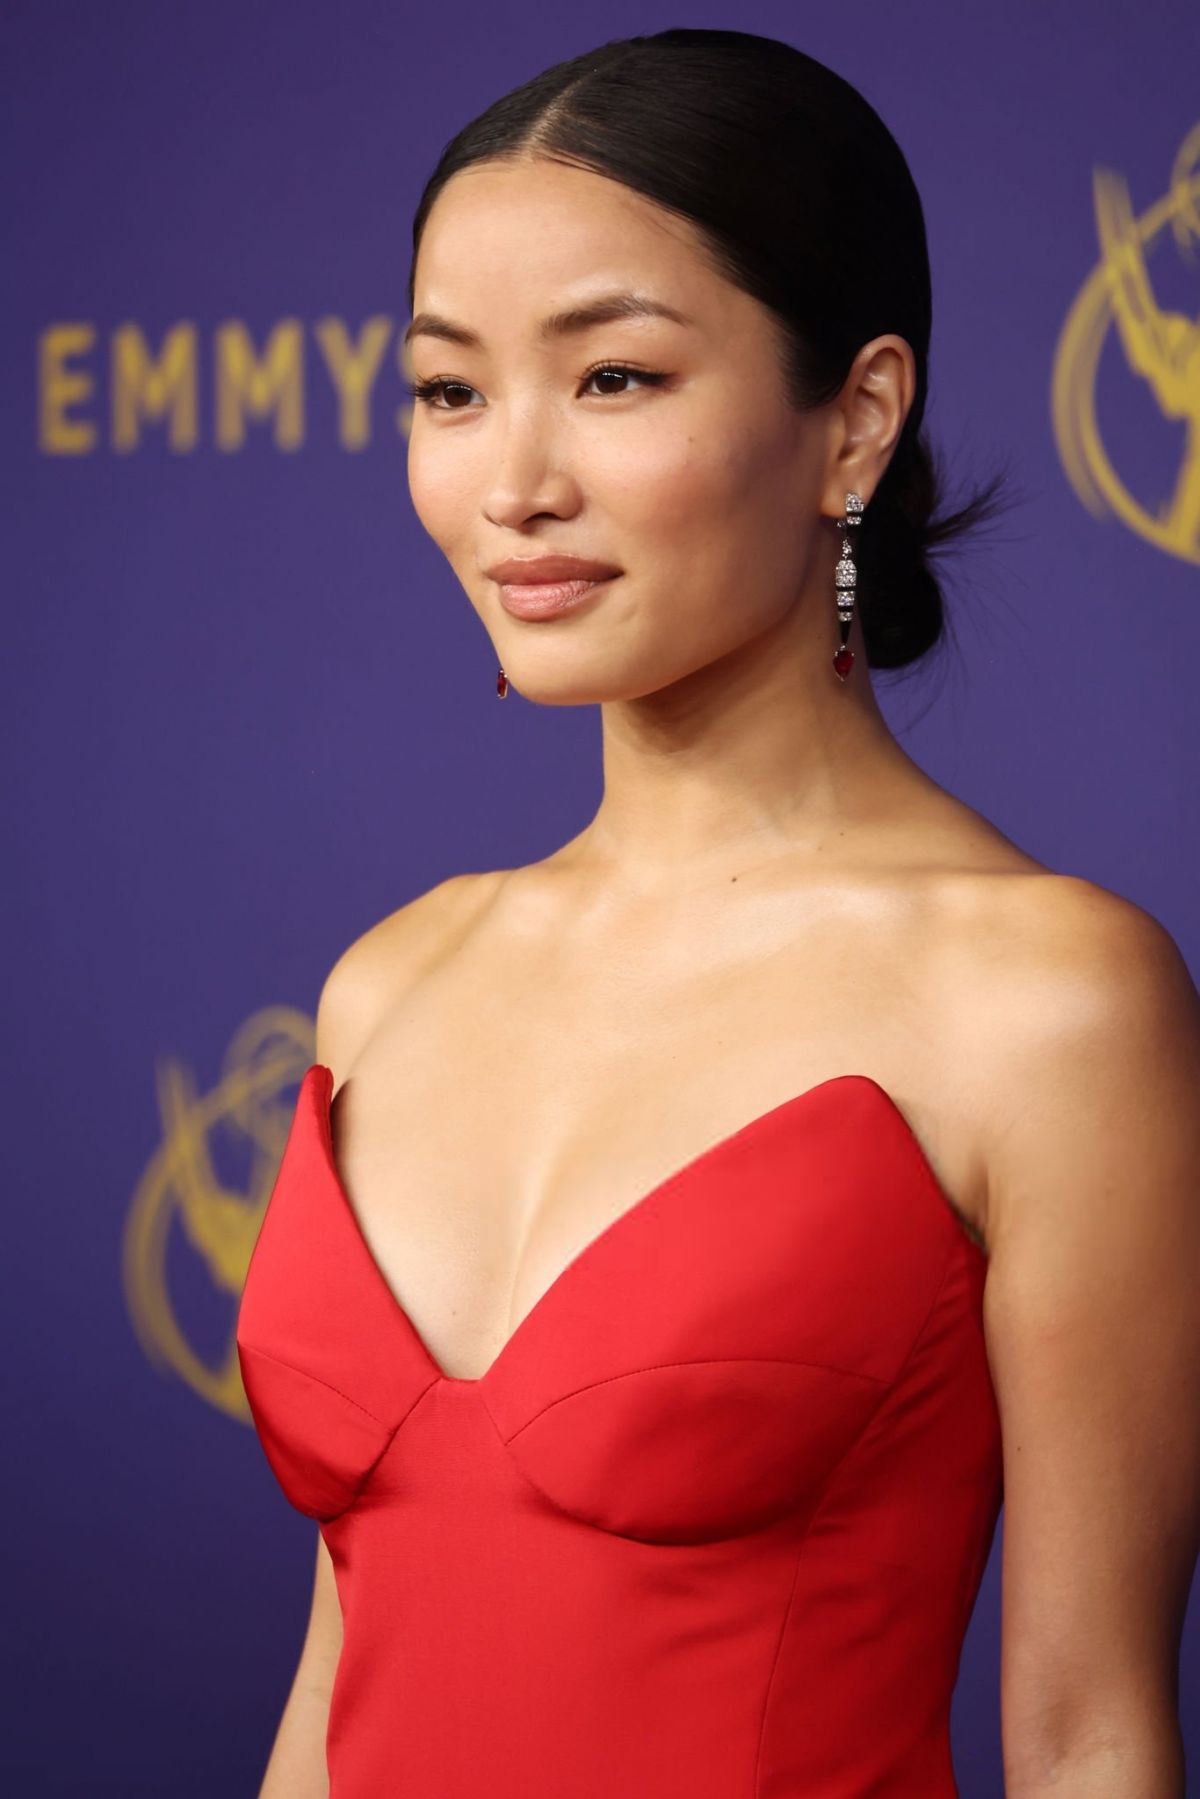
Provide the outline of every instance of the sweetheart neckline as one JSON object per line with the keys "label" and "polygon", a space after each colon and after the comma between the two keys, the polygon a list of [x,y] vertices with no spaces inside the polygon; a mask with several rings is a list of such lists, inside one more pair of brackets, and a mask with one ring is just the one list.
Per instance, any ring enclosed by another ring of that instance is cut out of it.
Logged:
{"label": "sweetheart neckline", "polygon": [[445,1386],[481,1391],[496,1378],[532,1328],[538,1314],[545,1312],[578,1267],[600,1253],[602,1245],[662,1195],[714,1159],[792,1111],[845,1083],[860,1083],[874,1090],[899,1119],[905,1138],[963,1240],[985,1264],[988,1252],[968,1233],[961,1213],[945,1192],[916,1133],[891,1093],[872,1077],[858,1072],[832,1075],[788,1097],[710,1143],[662,1177],[593,1235],[567,1262],[522,1317],[486,1368],[478,1376],[454,1376],[445,1371],[408,1313],[371,1250],[337,1165],[332,1138],[331,1102],[334,1077],[329,1066],[314,1062],[303,1075],[297,1101],[316,1074],[325,1077],[315,1085],[314,1110],[326,1173],[333,1193],[339,1200],[354,1239],[372,1277],[429,1368],[433,1379]]}

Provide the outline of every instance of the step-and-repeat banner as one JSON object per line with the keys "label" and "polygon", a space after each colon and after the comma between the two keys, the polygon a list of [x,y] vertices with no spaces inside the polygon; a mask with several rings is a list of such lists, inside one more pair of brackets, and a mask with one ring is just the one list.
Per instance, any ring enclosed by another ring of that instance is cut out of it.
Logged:
{"label": "step-and-repeat banner", "polygon": [[[77,4],[9,6],[4,25],[4,697],[10,1028],[6,1084],[10,1708],[1,1751],[6,1792],[220,1799],[255,1794],[308,1617],[316,1528],[284,1503],[250,1427],[234,1346],[234,1313],[301,1073],[313,1058],[313,1010],[324,973],[358,932],[445,876],[537,859],[582,828],[599,795],[596,709],[497,703],[492,649],[462,590],[415,518],[406,483],[405,295],[413,208],[444,142],[492,100],[551,63],[629,33],[736,22],[717,4],[623,6],[402,8],[382,3],[179,7]],[[928,429],[957,485],[1008,465],[1020,500],[946,566],[953,641],[911,677],[874,677],[889,723],[923,767],[1045,863],[1117,890],[1157,915],[1200,968],[1195,791],[1200,592],[1200,17],[1194,2],[963,8],[946,0],[839,8],[764,0],[738,9],[738,27],[787,39],[857,84],[899,138],[925,203],[935,294]],[[968,1799],[1000,1796],[999,1662],[1002,1520],[964,1650],[953,1716],[956,1768]],[[1182,1667],[1188,1762],[1200,1770],[1200,1615],[1193,1596]]]}

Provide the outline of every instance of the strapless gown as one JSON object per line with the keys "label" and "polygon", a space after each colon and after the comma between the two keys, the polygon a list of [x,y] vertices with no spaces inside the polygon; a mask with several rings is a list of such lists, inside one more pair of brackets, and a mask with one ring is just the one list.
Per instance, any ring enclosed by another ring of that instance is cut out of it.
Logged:
{"label": "strapless gown", "polygon": [[240,1302],[236,1337],[244,1385],[264,1453],[290,1505],[319,1524],[334,1565],[345,1625],[325,1738],[331,1799],[940,1799],[956,1794],[948,1731],[953,1683],[1002,1501],[1000,1426],[981,1326],[986,1257],[950,1204],[897,1104],[870,1076],[842,1074],[795,1095],[704,1150],[619,1215],[564,1269],[480,1379],[445,1376],[374,1262],[336,1169],[330,1125],[331,1070],[316,1063],[304,1075]]}

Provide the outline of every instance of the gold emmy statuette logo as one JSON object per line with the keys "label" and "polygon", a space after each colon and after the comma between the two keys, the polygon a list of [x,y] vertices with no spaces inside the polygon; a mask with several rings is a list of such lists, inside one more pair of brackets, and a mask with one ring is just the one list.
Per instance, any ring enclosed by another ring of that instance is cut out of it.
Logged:
{"label": "gold emmy statuette logo", "polygon": [[[1176,158],[1166,196],[1135,218],[1126,181],[1112,170],[1096,169],[1092,189],[1100,260],[1071,308],[1056,351],[1052,381],[1052,425],[1066,474],[1080,499],[1098,519],[1114,514],[1146,540],[1183,559],[1200,563],[1200,316],[1167,308],[1161,296],[1182,268],[1194,289],[1200,224],[1200,124],[1189,132]],[[1127,374],[1139,383],[1165,420],[1184,427],[1175,483],[1153,509],[1136,499],[1113,467],[1096,417],[1096,384],[1101,355],[1113,331]],[[1177,254],[1173,263],[1160,254],[1152,274],[1156,248],[1167,242],[1167,225]]]}
{"label": "gold emmy statuette logo", "polygon": [[[123,1242],[122,1272],[128,1310],[140,1341],[154,1366],[171,1369],[203,1398],[232,1415],[250,1421],[237,1358],[234,1326],[243,1283],[284,1149],[300,1079],[314,1060],[314,1026],[307,1016],[291,1008],[274,1007],[255,1015],[234,1037],[217,1087],[202,1096],[184,1066],[171,1059],[159,1062],[156,1077],[162,1142],[146,1169],[132,1199]],[[216,1353],[202,1354],[181,1324],[170,1291],[167,1262],[173,1246],[198,1259],[207,1275],[213,1302],[210,1310]],[[231,1165],[245,1169],[244,1180],[217,1173],[216,1156],[227,1149]]]}

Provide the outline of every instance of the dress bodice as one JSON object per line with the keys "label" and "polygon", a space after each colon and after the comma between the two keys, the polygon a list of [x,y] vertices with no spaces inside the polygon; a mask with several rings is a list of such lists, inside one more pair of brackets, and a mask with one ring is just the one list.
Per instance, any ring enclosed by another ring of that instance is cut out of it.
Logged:
{"label": "dress bodice", "polygon": [[306,1072],[242,1294],[236,1339],[247,1397],[265,1454],[290,1504],[319,1523],[334,1562],[345,1627],[326,1741],[332,1799],[829,1799],[888,1794],[937,1799],[954,1794],[948,1714],[960,1653],[1002,1500],[1000,1430],[981,1324],[986,1255],[965,1231],[898,1106],[870,1076],[843,1074],[804,1091],[703,1150],[617,1217],[570,1262],[477,1380],[444,1375],[373,1260],[337,1173],[330,1129],[331,1070],[317,1063]]}

